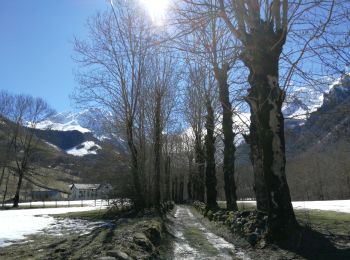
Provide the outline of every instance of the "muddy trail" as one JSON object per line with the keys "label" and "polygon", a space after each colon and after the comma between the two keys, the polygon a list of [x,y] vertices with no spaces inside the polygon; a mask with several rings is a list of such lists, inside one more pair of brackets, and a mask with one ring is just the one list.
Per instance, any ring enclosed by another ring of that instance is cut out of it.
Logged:
{"label": "muddy trail", "polygon": [[182,259],[190,260],[205,259],[251,259],[242,252],[237,250],[234,245],[221,238],[208,230],[193,213],[191,207],[181,205],[177,205],[172,214],[168,215],[167,229],[170,234],[171,238],[168,244],[166,252],[162,258],[167,259],[181,260]]}

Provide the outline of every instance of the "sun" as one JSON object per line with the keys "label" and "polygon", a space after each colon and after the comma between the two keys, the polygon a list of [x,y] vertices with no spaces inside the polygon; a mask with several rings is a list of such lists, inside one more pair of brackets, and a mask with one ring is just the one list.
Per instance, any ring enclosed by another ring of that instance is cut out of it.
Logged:
{"label": "sun", "polygon": [[168,1],[170,0],[140,0],[140,1],[145,7],[149,13],[153,22],[154,22],[157,24],[162,24],[163,20],[164,20],[166,11],[168,7]]}

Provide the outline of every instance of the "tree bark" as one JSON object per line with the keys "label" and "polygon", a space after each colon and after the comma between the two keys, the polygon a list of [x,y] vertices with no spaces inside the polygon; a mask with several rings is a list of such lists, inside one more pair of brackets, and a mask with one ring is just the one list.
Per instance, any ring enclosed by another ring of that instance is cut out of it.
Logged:
{"label": "tree bark", "polygon": [[208,208],[218,208],[217,201],[217,192],[216,187],[217,183],[216,174],[215,151],[215,143],[214,130],[215,126],[214,121],[214,113],[211,102],[212,101],[208,100],[206,102],[207,113],[206,122],[206,129],[207,133],[205,139],[206,163],[206,181],[207,203]]}
{"label": "tree bark", "polygon": [[127,125],[127,139],[128,145],[131,155],[131,170],[132,174],[135,193],[134,202],[135,206],[134,204],[136,210],[141,210],[143,209],[145,205],[140,183],[139,169],[138,160],[138,156],[136,147],[134,143],[133,129],[132,122],[128,121],[126,127]]}
{"label": "tree bark", "polygon": [[189,200],[192,201],[194,199],[193,182],[193,172],[192,168],[193,156],[191,155],[188,156],[189,164],[189,177],[187,185],[188,195]]}
{"label": "tree bark", "polygon": [[19,202],[20,192],[22,184],[24,172],[22,171],[20,171],[18,175],[18,181],[16,190],[13,203],[13,207],[16,208],[18,207]]}
{"label": "tree bark", "polygon": [[161,193],[160,189],[161,183],[160,178],[161,178],[160,174],[161,168],[160,162],[161,158],[161,96],[157,92],[156,101],[155,113],[154,132],[154,161],[155,177],[154,198],[154,203],[156,207],[160,207],[161,201]]}
{"label": "tree bark", "polygon": [[10,174],[8,171],[7,175],[5,187],[5,190],[3,196],[2,203],[2,207],[4,207],[5,202],[7,194],[8,189],[8,185],[10,176]]}
{"label": "tree bark", "polygon": [[205,200],[205,186],[204,182],[205,182],[204,178],[205,172],[205,157],[204,153],[200,134],[196,134],[195,141],[195,161],[197,166],[197,170],[194,183],[193,182],[194,188],[194,198],[199,201],[204,202]]}
{"label": "tree bark", "polygon": [[215,78],[217,79],[219,87],[219,96],[221,105],[223,110],[222,127],[223,134],[224,138],[224,163],[223,167],[224,177],[224,184],[225,194],[227,205],[227,209],[236,211],[238,210],[237,203],[237,199],[235,181],[234,177],[235,159],[235,151],[234,138],[235,136],[232,129],[233,123],[232,114],[232,106],[230,101],[229,92],[229,86],[227,82],[228,78],[228,72],[229,68],[228,64],[224,64],[221,68],[215,68],[214,70]]}
{"label": "tree bark", "polygon": [[171,167],[171,159],[169,155],[167,155],[165,161],[165,197],[167,201],[171,200],[170,187],[171,171],[170,173]]}
{"label": "tree bark", "polygon": [[184,202],[183,196],[184,192],[184,184],[183,180],[180,181],[179,190],[179,202],[182,203]]}
{"label": "tree bark", "polygon": [[268,194],[264,178],[261,149],[260,149],[258,141],[256,120],[253,112],[251,109],[251,114],[250,133],[248,136],[244,136],[246,141],[250,146],[250,157],[252,164],[253,168],[254,180],[254,190],[256,198],[257,210],[267,213],[268,211]]}
{"label": "tree bark", "polygon": [[272,237],[276,239],[284,238],[290,234],[295,228],[297,224],[292,206],[289,188],[287,182],[285,172],[285,161],[284,118],[282,112],[282,106],[284,99],[284,92],[279,86],[278,82],[279,76],[278,71],[279,57],[282,51],[282,47],[285,41],[282,30],[277,33],[275,33],[270,25],[263,23],[247,37],[245,50],[242,54],[243,60],[250,71],[248,80],[251,87],[249,91],[247,99],[251,108],[252,115],[256,121],[256,140],[261,154],[263,175],[267,190],[268,200],[268,216],[269,232]]}
{"label": "tree bark", "polygon": [[2,171],[0,179],[0,188],[2,185],[5,174],[5,168],[7,167],[3,166],[2,169]]}

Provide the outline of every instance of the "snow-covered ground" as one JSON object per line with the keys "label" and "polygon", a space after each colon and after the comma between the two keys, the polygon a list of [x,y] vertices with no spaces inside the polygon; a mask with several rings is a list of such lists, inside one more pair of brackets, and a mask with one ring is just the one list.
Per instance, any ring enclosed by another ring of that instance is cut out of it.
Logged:
{"label": "snow-covered ground", "polygon": [[[298,209],[309,209],[318,210],[335,211],[339,212],[350,213],[350,200],[330,200],[326,201],[300,201],[292,202],[293,206],[293,208]],[[239,201],[239,203],[247,203],[256,204],[256,202],[254,201]]]}
{"label": "snow-covered ground", "polygon": [[327,201],[300,201],[294,202],[292,203],[294,208],[297,209],[311,209],[320,210],[335,211],[339,212],[350,213],[350,200],[331,200]]}
{"label": "snow-covered ground", "polygon": [[[93,207],[98,206],[96,207],[102,206],[106,206],[108,205],[108,201],[99,199],[95,200],[83,200],[67,201],[69,200],[61,201],[45,201],[27,202],[19,203],[19,207],[31,207],[29,206],[36,207],[55,207],[56,205],[61,207],[64,206],[70,207],[71,206],[89,206]],[[12,204],[6,204],[6,206],[12,206]]]}
{"label": "snow-covered ground", "polygon": [[[61,214],[71,212],[78,212],[96,210],[106,207],[104,203],[93,206],[94,201],[90,201],[90,203],[86,201],[83,203],[90,206],[78,207],[71,207],[49,208],[28,209],[6,210],[0,210],[0,247],[9,245],[18,240],[25,239],[26,236],[32,234],[41,233],[45,228],[45,233],[50,233],[54,229],[59,230],[59,229],[68,225],[73,228],[79,228],[81,225],[80,220],[78,224],[76,220],[72,225],[72,220],[68,220],[64,221],[56,219],[48,215]],[[57,231],[58,235],[61,232]]]}
{"label": "snow-covered ground", "polygon": [[[15,210],[0,210],[0,247],[9,245],[18,240],[24,239],[29,235],[45,232],[47,234],[53,234],[60,235],[61,230],[69,230],[79,232],[87,232],[103,222],[91,222],[80,220],[62,220],[56,219],[48,215],[60,214],[72,212],[81,212],[101,209],[107,207],[107,201],[96,200],[96,207],[94,200],[83,201],[83,208],[81,205],[81,201],[69,201],[71,207],[64,207],[69,202],[65,201],[57,201],[58,208],[17,209]],[[331,201],[303,201],[293,202],[293,207],[296,209],[305,209],[324,210],[350,213],[350,200],[333,200]],[[33,202],[31,206],[42,206],[44,202]],[[45,202],[45,206],[55,206],[57,202]],[[255,201],[239,201],[239,203],[248,203],[255,204]],[[21,203],[20,206],[29,206],[29,203]]]}
{"label": "snow-covered ground", "polygon": [[97,154],[96,150],[101,149],[101,146],[97,145],[94,141],[86,141],[71,149],[65,151],[69,154],[76,156],[83,156],[89,154]]}

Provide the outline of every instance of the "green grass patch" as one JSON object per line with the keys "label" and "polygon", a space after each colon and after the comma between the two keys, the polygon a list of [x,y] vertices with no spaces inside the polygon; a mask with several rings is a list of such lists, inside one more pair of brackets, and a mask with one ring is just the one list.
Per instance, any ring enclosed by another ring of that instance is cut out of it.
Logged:
{"label": "green grass patch", "polygon": [[89,220],[113,220],[120,212],[120,210],[111,208],[112,209],[105,209],[88,211],[78,212],[71,212],[62,214],[58,214],[52,215],[53,217],[64,218],[82,219]]}
{"label": "green grass patch", "polygon": [[[252,210],[256,209],[256,208],[255,204],[242,202],[239,202],[237,203],[239,211]],[[219,201],[217,202],[219,207],[219,208],[224,209],[226,209],[226,201]]]}
{"label": "green grass patch", "polygon": [[345,213],[332,211],[310,210],[304,209],[302,210],[295,210],[296,217],[299,222],[304,225],[308,225],[314,228],[330,232],[331,233],[345,235],[350,235],[350,213]]}

